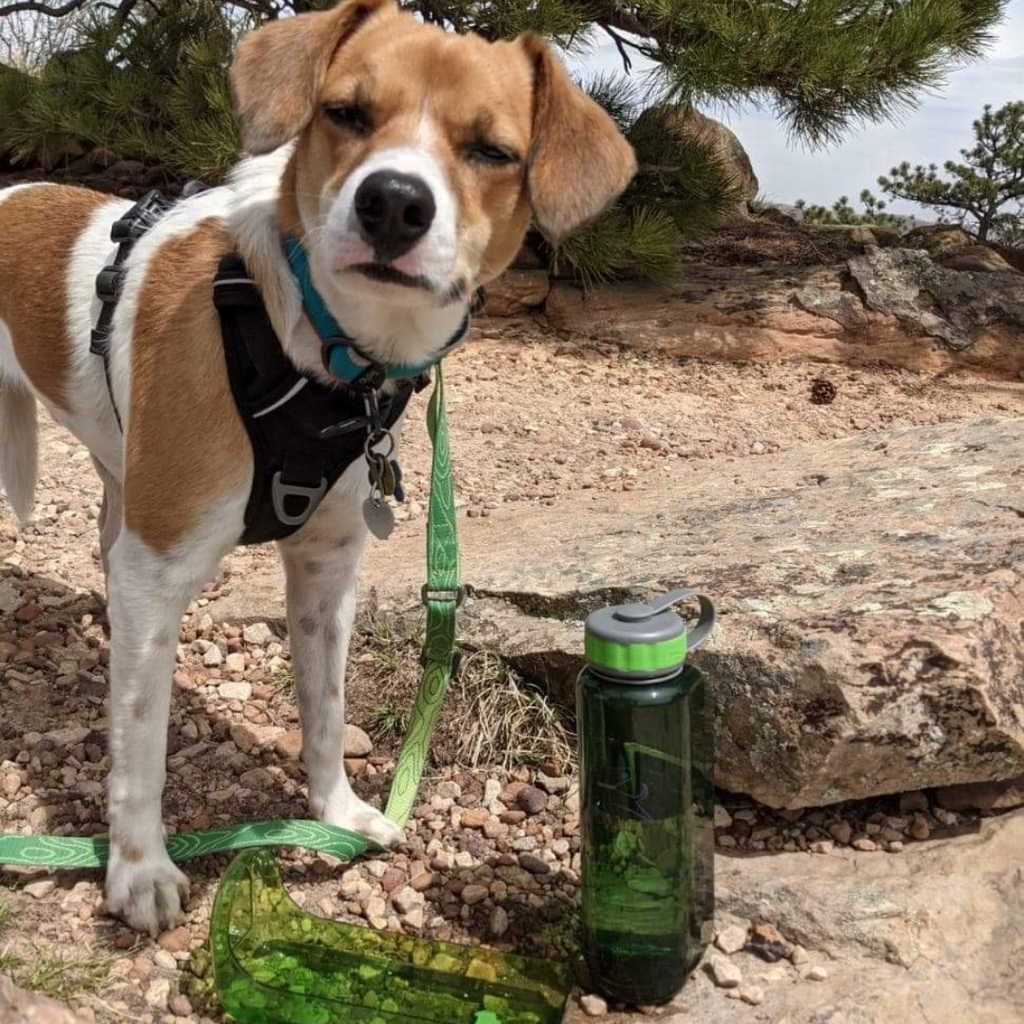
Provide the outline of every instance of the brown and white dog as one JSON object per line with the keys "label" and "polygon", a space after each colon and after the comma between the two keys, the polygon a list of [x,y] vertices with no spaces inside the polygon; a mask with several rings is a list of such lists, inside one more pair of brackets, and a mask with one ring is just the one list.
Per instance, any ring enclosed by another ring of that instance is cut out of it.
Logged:
{"label": "brown and white dog", "polygon": [[[347,331],[377,360],[417,365],[435,355],[460,326],[476,285],[496,277],[515,256],[531,217],[550,236],[558,239],[600,212],[626,186],[636,168],[632,151],[605,113],[573,85],[543,40],[531,34],[496,44],[422,25],[386,0],[350,0],[333,10],[274,21],[243,39],[231,73],[247,152],[226,185],[182,201],[135,245],[113,323],[110,376],[125,435],[118,430],[99,357],[89,353],[90,331],[98,316],[94,278],[111,256],[110,226],[132,204],[86,190],[52,184],[19,185],[0,192],[0,469],[7,497],[22,520],[31,513],[36,472],[36,398],[89,448],[105,489],[100,524],[112,634],[110,736],[108,908],[153,935],[178,920],[189,883],[165,853],[161,808],[170,686],[179,622],[187,602],[240,538],[253,469],[251,447],[229,387],[211,284],[223,254],[237,250],[257,283],[283,349],[299,369],[324,377],[318,339],[307,319],[281,243],[286,231],[304,239],[316,287]],[[286,570],[288,615],[312,814],[390,845],[402,838],[393,824],[352,793],[340,759],[344,669],[354,608],[355,578],[366,533],[360,508],[368,490],[364,465],[347,470],[307,525],[279,545]]]}

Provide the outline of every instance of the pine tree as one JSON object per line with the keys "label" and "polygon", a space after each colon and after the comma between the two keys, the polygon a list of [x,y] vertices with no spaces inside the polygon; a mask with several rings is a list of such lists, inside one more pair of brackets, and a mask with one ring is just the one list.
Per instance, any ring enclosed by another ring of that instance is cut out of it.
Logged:
{"label": "pine tree", "polygon": [[869,190],[865,188],[860,195],[860,201],[864,210],[859,212],[851,205],[847,196],[841,196],[830,208],[819,205],[809,204],[803,199],[798,200],[795,205],[805,223],[813,225],[880,225],[890,227],[896,230],[903,230],[906,225],[906,218],[887,212],[887,203],[877,197]]}
{"label": "pine tree", "polygon": [[[592,83],[596,98],[613,106],[640,155],[641,173],[616,209],[550,255],[553,263],[588,281],[634,273],[664,281],[676,273],[683,244],[714,223],[737,202],[737,181],[718,150],[694,134],[675,130],[691,110],[709,102],[733,104],[753,100],[771,108],[791,134],[814,145],[835,141],[853,124],[883,119],[911,107],[924,89],[939,84],[950,67],[981,56],[1009,0],[402,0],[428,22],[497,39],[531,29],[544,33],[565,49],[581,53],[603,37],[614,40],[627,72],[639,56],[654,62],[656,71],[650,84],[659,108],[642,116],[637,91],[606,81]],[[25,160],[57,152],[72,136],[128,157],[163,163],[180,175],[220,176],[236,157],[238,141],[231,118],[225,71],[237,33],[262,20],[333,5],[331,0],[0,0],[0,32],[4,17],[93,14],[75,48],[57,57],[30,83],[0,70],[0,138]]]}
{"label": "pine tree", "polygon": [[939,210],[943,219],[967,227],[972,226],[978,241],[999,240],[1011,245],[1020,243],[1024,222],[1024,102],[1010,102],[995,112],[990,105],[986,105],[980,118],[973,125],[976,142],[970,150],[961,150],[962,163],[947,161],[944,166],[948,178],[939,177],[937,165],[911,167],[907,161],[892,170],[889,177],[879,177],[879,185],[892,197],[916,202]]}

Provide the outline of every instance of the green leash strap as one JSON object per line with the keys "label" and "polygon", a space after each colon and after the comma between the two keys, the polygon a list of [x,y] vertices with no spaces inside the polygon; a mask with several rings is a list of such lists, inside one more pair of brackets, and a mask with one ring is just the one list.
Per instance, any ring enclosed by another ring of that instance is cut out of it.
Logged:
{"label": "green leash strap", "polygon": [[[455,508],[442,369],[438,363],[435,386],[428,408],[428,429],[433,446],[430,498],[427,529],[427,583],[423,591],[428,614],[423,652],[424,672],[397,764],[386,813],[398,826],[404,826],[411,814],[426,761],[433,730],[451,677],[455,636],[455,613],[459,596],[459,558],[455,517]],[[167,851],[176,863],[201,856],[258,847],[298,847],[348,860],[381,847],[359,834],[317,821],[299,819],[263,821],[174,834],[167,837]],[[110,845],[106,837],[84,838],[11,834],[0,836],[0,865],[42,866],[60,869],[101,868],[107,863]]]}
{"label": "green leash strap", "polygon": [[427,411],[427,425],[432,444],[431,484],[427,528],[427,582],[422,592],[427,611],[426,632],[423,650],[423,676],[412,710],[406,735],[398,760],[386,812],[391,821],[404,826],[411,813],[426,761],[437,717],[451,677],[455,639],[455,614],[459,598],[460,572],[453,483],[441,363],[436,366],[436,382]]}

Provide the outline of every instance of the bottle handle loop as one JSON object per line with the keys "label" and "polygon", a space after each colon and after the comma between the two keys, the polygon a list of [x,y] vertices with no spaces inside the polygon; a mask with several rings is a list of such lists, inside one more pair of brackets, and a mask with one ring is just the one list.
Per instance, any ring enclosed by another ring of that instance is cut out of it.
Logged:
{"label": "bottle handle loop", "polygon": [[673,607],[689,598],[696,598],[700,607],[698,622],[687,635],[687,648],[691,651],[702,645],[710,635],[715,625],[717,614],[713,603],[705,596],[689,588],[679,588],[661,595],[645,605],[629,605],[621,607],[616,613],[616,617],[628,621],[644,621]]}

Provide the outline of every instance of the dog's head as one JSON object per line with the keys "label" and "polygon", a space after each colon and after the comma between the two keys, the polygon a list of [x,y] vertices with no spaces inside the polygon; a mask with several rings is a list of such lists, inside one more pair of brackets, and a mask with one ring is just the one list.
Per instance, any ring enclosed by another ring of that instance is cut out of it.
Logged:
{"label": "dog's head", "polygon": [[633,152],[608,115],[573,84],[542,38],[528,33],[511,42],[490,43],[477,36],[461,36],[421,24],[387,0],[351,0],[332,10],[273,21],[247,36],[240,45],[231,73],[245,148],[258,155],[297,139],[284,186],[295,229],[302,232],[322,275],[342,291],[405,305],[436,307],[467,300],[473,287],[498,275],[514,258],[531,218],[555,241],[601,212],[623,190],[636,170]]}

